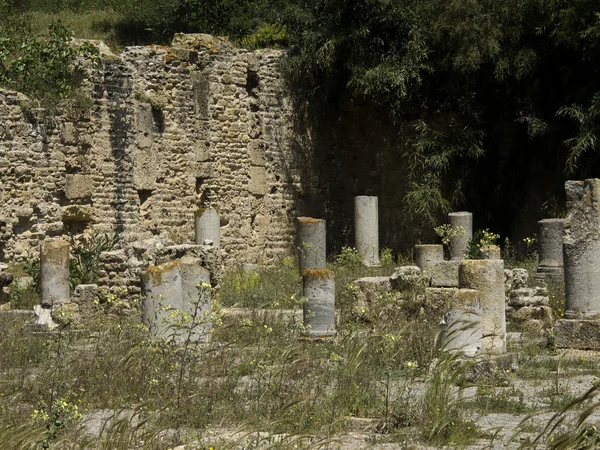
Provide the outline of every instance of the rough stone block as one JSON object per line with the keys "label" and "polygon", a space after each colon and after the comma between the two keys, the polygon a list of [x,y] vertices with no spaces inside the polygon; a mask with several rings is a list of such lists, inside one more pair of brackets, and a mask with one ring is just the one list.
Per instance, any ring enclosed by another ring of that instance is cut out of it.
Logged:
{"label": "rough stone block", "polygon": [[517,268],[512,270],[513,275],[512,290],[517,289],[526,288],[528,284],[529,277],[528,270],[524,269]]}
{"label": "rough stone block", "polygon": [[93,207],[89,205],[68,205],[63,207],[61,213],[63,221],[88,222],[93,220]]}
{"label": "rough stone block", "polygon": [[133,166],[133,179],[134,185],[137,190],[152,190],[156,188],[156,179],[158,171],[157,162],[157,156],[155,151],[149,147],[144,149],[138,149],[134,151]]}
{"label": "rough stone block", "polygon": [[72,302],[76,303],[81,309],[86,308],[91,308],[98,297],[99,293],[98,284],[84,284],[76,286],[71,298]]}
{"label": "rough stone block", "polygon": [[422,274],[418,266],[403,266],[395,269],[394,274],[389,278],[392,289],[400,291],[415,290],[425,286],[426,282],[426,278]]}
{"label": "rough stone block", "polygon": [[259,144],[249,145],[248,151],[249,153],[250,162],[252,166],[265,167],[266,163],[264,156],[264,152],[262,148],[261,148]]}
{"label": "rough stone block", "polygon": [[152,109],[150,104],[139,104],[135,113],[136,135],[136,143],[139,148],[146,149],[151,147],[153,143],[153,135],[152,131],[153,121]]}
{"label": "rough stone block", "polygon": [[600,320],[561,319],[554,324],[555,343],[557,348],[564,348],[588,350],[600,350]]}
{"label": "rough stone block", "polygon": [[94,189],[92,178],[88,175],[78,174],[66,174],[66,180],[65,195],[68,200],[76,199],[87,198],[91,197]]}
{"label": "rough stone block", "polygon": [[62,144],[67,145],[76,145],[77,141],[76,129],[73,123],[67,122],[63,122],[60,127],[60,135]]}
{"label": "rough stone block", "polygon": [[267,192],[267,179],[266,168],[262,167],[250,167],[249,174],[250,172],[250,179],[248,185],[248,191],[255,195],[265,195]]}
{"label": "rough stone block", "polygon": [[365,277],[356,280],[351,283],[359,287],[358,291],[355,293],[354,298],[356,306],[360,308],[364,307],[369,304],[376,302],[379,298],[388,293],[392,290],[389,277]]}
{"label": "rough stone block", "polygon": [[437,310],[445,312],[452,306],[456,299],[458,288],[447,288],[433,287],[425,289],[425,305],[429,309]]}
{"label": "rough stone block", "polygon": [[433,267],[431,275],[431,287],[458,287],[458,275],[460,263],[460,260],[451,260],[449,261],[442,261],[438,263]]}

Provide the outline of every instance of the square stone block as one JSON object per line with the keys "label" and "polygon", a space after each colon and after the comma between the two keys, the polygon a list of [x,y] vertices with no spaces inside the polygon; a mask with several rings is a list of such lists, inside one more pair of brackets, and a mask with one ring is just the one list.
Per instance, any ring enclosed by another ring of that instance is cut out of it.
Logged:
{"label": "square stone block", "polygon": [[458,279],[458,271],[461,260],[452,260],[450,261],[443,261],[436,264],[431,271],[431,287],[458,287],[459,284]]}
{"label": "square stone block", "polygon": [[267,192],[267,176],[265,167],[256,167],[252,166],[249,171],[250,175],[250,178],[248,186],[248,191],[255,195],[265,195]]}
{"label": "square stone block", "polygon": [[78,174],[66,174],[66,181],[65,194],[68,199],[76,199],[87,198],[91,197],[94,189],[93,184],[92,178],[88,175]]}
{"label": "square stone block", "polygon": [[556,348],[563,348],[587,350],[600,350],[600,320],[561,319],[554,324],[554,329]]}

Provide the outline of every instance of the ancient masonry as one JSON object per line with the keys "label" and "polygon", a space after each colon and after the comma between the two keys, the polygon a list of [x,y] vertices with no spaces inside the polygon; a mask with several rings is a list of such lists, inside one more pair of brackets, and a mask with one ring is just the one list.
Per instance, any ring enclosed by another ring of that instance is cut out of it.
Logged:
{"label": "ancient masonry", "polygon": [[199,208],[213,207],[220,216],[222,246],[225,260],[250,263],[265,263],[293,249],[296,212],[294,200],[299,180],[288,145],[291,109],[277,68],[282,52],[274,50],[244,51],[208,35],[178,35],[171,46],[128,47],[118,57],[100,42],[101,58],[97,68],[84,64],[85,84],[93,103],[85,108],[66,108],[51,114],[32,108],[27,98],[15,92],[0,90],[0,260],[18,259],[37,252],[44,238],[61,236],[89,228],[122,233],[124,243],[157,237],[168,238],[176,244],[194,243],[194,217]]}

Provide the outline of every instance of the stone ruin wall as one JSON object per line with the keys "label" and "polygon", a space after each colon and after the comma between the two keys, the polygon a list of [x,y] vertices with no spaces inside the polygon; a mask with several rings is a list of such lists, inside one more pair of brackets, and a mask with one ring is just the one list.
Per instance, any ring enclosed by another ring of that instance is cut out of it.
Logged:
{"label": "stone ruin wall", "polygon": [[0,90],[0,260],[18,260],[35,250],[45,237],[80,232],[87,228],[120,232],[126,242],[158,236],[172,239],[177,243],[194,242],[194,214],[198,207],[214,206],[220,211],[222,242],[226,261],[265,263],[290,252],[293,246],[296,211],[295,194],[300,188],[300,172],[295,168],[289,140],[291,108],[285,95],[278,69],[281,52],[274,50],[247,51],[234,48],[226,42],[204,35],[177,36],[172,46],[128,47],[118,57],[101,44],[101,61],[97,67],[86,69],[86,85],[93,100],[92,107],[79,110],[65,108],[51,115],[28,107],[27,99],[19,93]]}

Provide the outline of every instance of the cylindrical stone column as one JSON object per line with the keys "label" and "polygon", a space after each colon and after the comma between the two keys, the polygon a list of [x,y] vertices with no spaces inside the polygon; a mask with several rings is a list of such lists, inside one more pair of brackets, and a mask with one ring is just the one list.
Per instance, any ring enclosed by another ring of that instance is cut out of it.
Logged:
{"label": "cylindrical stone column", "polygon": [[554,218],[550,219],[545,219],[538,222],[538,247],[539,263],[535,277],[536,281],[554,281],[559,282],[563,280],[563,236],[565,219]]}
{"label": "cylindrical stone column", "polygon": [[205,341],[209,339],[212,326],[211,322],[212,304],[210,280],[210,272],[205,268],[201,266],[199,260],[187,260],[183,259],[179,267],[181,275],[181,287],[182,291],[181,300],[181,305],[173,306],[180,308],[183,313],[187,314],[191,317],[192,321],[185,324],[177,333],[179,341],[189,339],[194,342]]}
{"label": "cylindrical stone column", "polygon": [[378,197],[374,196],[356,196],[354,203],[355,246],[363,261],[363,264],[368,267],[376,267],[380,266],[379,253],[378,205]]}
{"label": "cylindrical stone column", "polygon": [[431,273],[433,267],[440,262],[444,260],[444,254],[443,245],[435,244],[420,244],[415,246],[415,262],[418,267],[423,271],[427,271]]}
{"label": "cylindrical stone column", "polygon": [[306,334],[310,337],[323,337],[330,336],[335,334],[335,289],[334,272],[327,270],[309,270],[304,270],[303,277],[303,287],[304,295],[307,299],[303,306],[304,325],[306,329]]}
{"label": "cylindrical stone column", "polygon": [[439,344],[439,348],[444,351],[461,353],[465,356],[472,357],[479,353],[483,346],[483,325],[482,320],[483,314],[478,291],[471,289],[458,289],[454,295],[452,301],[452,308],[444,317],[440,325]]}
{"label": "cylindrical stone column", "polygon": [[195,214],[195,241],[197,245],[205,245],[211,242],[216,249],[220,249],[220,218],[218,212],[212,208],[199,208]]}
{"label": "cylindrical stone column", "polygon": [[63,240],[56,240],[44,242],[41,247],[40,256],[40,275],[41,305],[45,307],[49,307],[70,302],[69,273],[69,243]]}
{"label": "cylindrical stone column", "polygon": [[326,221],[322,219],[318,219],[307,217],[298,217],[297,222],[298,252],[300,273],[303,274],[306,269],[322,270],[326,269]]}
{"label": "cylindrical stone column", "polygon": [[145,297],[143,303],[143,322],[148,325],[151,337],[172,338],[177,334],[177,330],[173,325],[173,320],[170,314],[172,310],[181,308],[182,302],[182,280],[179,261],[172,261],[158,266],[152,267],[145,271],[142,275],[142,280]]}
{"label": "cylindrical stone column", "polygon": [[463,212],[457,212],[449,213],[448,216],[449,223],[454,231],[454,236],[451,237],[449,245],[450,256],[452,260],[462,260],[468,249],[468,245],[472,238],[473,234],[473,213],[461,211]]}
{"label": "cylindrical stone column", "polygon": [[481,247],[480,252],[481,250],[482,259],[501,259],[501,251],[499,246],[495,245],[486,245]]}
{"label": "cylindrical stone column", "polygon": [[493,354],[504,353],[506,349],[506,329],[504,275],[504,261],[500,259],[489,259],[485,260],[463,260],[459,267],[459,287],[464,288],[478,290],[482,313],[483,353]]}
{"label": "cylindrical stone column", "polygon": [[583,181],[569,181],[565,182],[568,215],[564,225],[563,245],[564,257],[564,273],[566,302],[565,317],[572,319],[595,319],[600,318],[600,179],[590,179]]}

